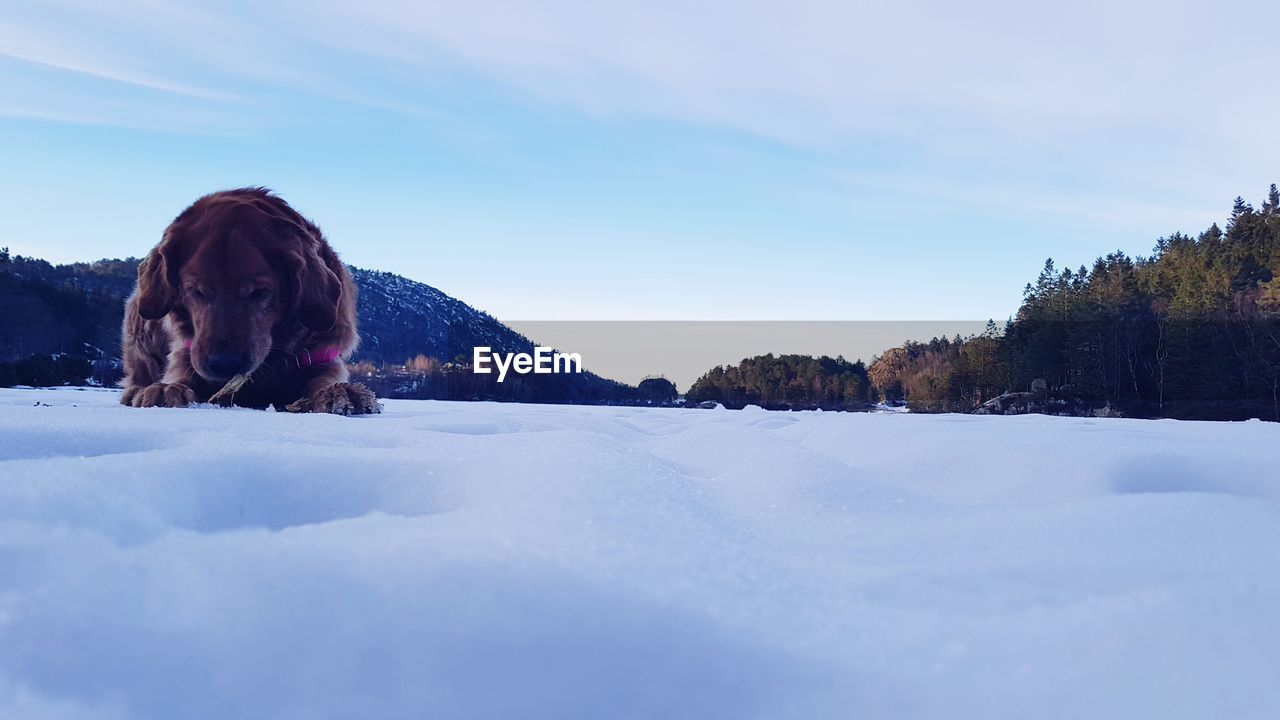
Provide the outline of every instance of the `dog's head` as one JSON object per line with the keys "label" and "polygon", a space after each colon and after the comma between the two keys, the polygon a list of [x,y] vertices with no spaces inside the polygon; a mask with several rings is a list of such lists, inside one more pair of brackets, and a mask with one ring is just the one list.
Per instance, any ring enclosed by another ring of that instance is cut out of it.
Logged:
{"label": "dog's head", "polygon": [[284,333],[296,332],[299,324],[315,331],[326,331],[335,326],[342,289],[336,257],[324,246],[318,230],[280,199],[261,189],[220,192],[200,199],[176,218],[165,232],[161,242],[140,265],[137,296],[139,312],[144,319],[158,319],[172,313],[178,327],[189,333],[191,364],[200,375],[212,381],[223,381],[238,373],[250,373],[259,367]]}

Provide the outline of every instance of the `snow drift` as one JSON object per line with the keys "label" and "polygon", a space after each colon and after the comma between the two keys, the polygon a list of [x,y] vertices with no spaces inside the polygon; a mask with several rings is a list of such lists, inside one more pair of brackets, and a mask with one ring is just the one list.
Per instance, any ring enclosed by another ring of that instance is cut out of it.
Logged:
{"label": "snow drift", "polygon": [[109,391],[0,390],[0,718],[643,717],[1276,717],[1280,697],[1280,425],[1049,418],[741,412],[389,401],[383,416],[355,419],[212,408],[136,410],[120,407]]}

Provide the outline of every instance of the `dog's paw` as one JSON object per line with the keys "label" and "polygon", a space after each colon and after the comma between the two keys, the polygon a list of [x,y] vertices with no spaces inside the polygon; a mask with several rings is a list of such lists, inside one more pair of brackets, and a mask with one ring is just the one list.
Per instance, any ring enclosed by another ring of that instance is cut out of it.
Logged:
{"label": "dog's paw", "polygon": [[186,407],[196,401],[195,393],[191,388],[183,384],[154,383],[143,388],[131,388],[132,395],[127,402],[134,407]]}
{"label": "dog's paw", "polygon": [[311,396],[300,399],[284,408],[289,412],[302,412],[329,413],[349,416],[356,415],[380,413],[381,407],[372,391],[362,384],[356,383],[337,383],[317,390]]}

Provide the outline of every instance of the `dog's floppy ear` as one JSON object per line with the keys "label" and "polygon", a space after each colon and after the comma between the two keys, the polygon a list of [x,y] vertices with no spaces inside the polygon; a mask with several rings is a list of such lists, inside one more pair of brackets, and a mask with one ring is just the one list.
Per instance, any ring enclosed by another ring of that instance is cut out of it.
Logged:
{"label": "dog's floppy ear", "polygon": [[319,243],[308,235],[296,238],[294,246],[289,253],[294,276],[297,316],[305,326],[314,331],[327,331],[335,326],[338,315],[338,307],[342,292],[342,286],[339,276],[334,272],[321,254]]}
{"label": "dog's floppy ear", "polygon": [[341,278],[342,268],[336,255],[327,246],[317,228],[302,217],[281,199],[264,191],[245,198],[241,202],[276,222],[282,231],[280,237],[289,238],[281,250],[294,290],[293,308],[297,318],[309,329],[320,332],[330,330],[337,324],[339,304],[343,289]]}
{"label": "dog's floppy ear", "polygon": [[149,320],[160,319],[169,313],[176,302],[177,293],[176,280],[178,275],[176,246],[171,227],[165,234],[160,244],[156,246],[139,266],[137,288],[138,310],[143,318]]}

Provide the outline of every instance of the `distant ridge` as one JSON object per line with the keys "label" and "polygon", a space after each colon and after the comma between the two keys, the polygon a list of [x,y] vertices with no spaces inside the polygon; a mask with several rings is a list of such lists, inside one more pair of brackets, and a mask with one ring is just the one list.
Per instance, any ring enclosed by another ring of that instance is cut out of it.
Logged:
{"label": "distant ridge", "polygon": [[400,363],[418,354],[445,359],[470,354],[473,346],[484,345],[506,352],[526,352],[533,347],[532,341],[485,313],[428,285],[389,272],[370,270],[348,266],[359,289],[358,304],[359,325],[362,342],[355,359],[381,363]]}
{"label": "distant ridge", "polygon": [[[0,306],[7,310],[0,314],[0,363],[38,353],[65,353],[82,355],[93,361],[109,363],[120,356],[119,331],[125,298],[133,291],[139,258],[106,259],[93,262],[54,265],[38,258],[5,255],[0,256]],[[532,341],[487,314],[428,285],[391,273],[348,266],[359,291],[357,311],[362,342],[353,360],[388,364],[401,363],[420,354],[448,361],[460,355],[470,355],[473,345],[486,345],[504,352],[524,352],[534,347]]]}

